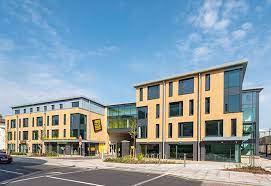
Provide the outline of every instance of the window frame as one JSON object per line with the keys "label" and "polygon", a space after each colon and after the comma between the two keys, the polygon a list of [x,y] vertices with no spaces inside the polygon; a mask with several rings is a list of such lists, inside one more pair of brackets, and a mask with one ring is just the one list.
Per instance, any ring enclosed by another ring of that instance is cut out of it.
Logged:
{"label": "window frame", "polygon": [[[178,125],[178,138],[193,138],[194,134],[194,122],[179,122]],[[184,128],[186,125],[192,128],[189,130],[193,129],[192,130],[192,136],[191,134],[189,135],[186,134],[185,136],[184,131],[185,131]],[[192,127],[191,126],[192,124]]]}
{"label": "window frame", "polygon": [[[160,84],[156,84],[158,85],[152,85],[147,87],[148,95],[147,96],[148,100],[150,100],[159,99],[160,97]],[[153,91],[155,91],[151,89],[155,89],[153,88],[157,88],[158,94],[156,95],[154,95]]]}
{"label": "window frame", "polygon": [[205,77],[205,91],[210,91],[210,87],[211,85],[210,86],[211,80],[210,78],[211,78],[210,74],[206,74]]}

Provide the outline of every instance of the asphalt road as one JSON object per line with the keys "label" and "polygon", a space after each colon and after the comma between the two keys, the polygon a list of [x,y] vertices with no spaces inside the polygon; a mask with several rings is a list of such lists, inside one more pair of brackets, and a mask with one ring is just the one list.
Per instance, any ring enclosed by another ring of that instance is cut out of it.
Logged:
{"label": "asphalt road", "polygon": [[[105,185],[112,186],[137,186],[141,185],[146,186],[154,185],[161,186],[178,186],[182,185],[187,186],[210,185],[224,185],[220,183],[203,183],[199,181],[189,180],[164,174],[155,174],[132,172],[118,170],[112,169],[99,169],[95,168],[89,169],[81,169],[73,167],[61,167],[45,165],[43,161],[33,159],[33,162],[31,159],[24,162],[16,162],[16,161],[9,165],[0,164],[0,185],[23,186],[27,185],[30,186],[44,186],[48,185],[53,186],[88,185],[99,186]],[[65,161],[64,159],[59,161]]]}

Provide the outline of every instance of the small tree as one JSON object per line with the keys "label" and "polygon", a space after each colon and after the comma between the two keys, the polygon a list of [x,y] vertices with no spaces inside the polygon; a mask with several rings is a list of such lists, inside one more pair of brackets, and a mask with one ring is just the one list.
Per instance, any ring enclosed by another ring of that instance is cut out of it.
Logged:
{"label": "small tree", "polygon": [[130,126],[131,130],[129,132],[130,135],[133,140],[133,144],[134,148],[132,156],[134,159],[136,156],[136,145],[137,129],[137,121],[135,118],[134,120],[130,120]]}

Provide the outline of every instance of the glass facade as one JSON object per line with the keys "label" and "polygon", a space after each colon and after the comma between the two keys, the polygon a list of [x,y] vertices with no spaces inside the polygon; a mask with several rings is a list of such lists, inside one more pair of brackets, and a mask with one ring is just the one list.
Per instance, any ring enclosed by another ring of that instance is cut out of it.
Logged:
{"label": "glass facade", "polygon": [[137,114],[138,118],[139,119],[147,119],[148,117],[148,107],[138,107],[137,110],[138,116]]}
{"label": "glass facade", "polygon": [[76,113],[75,114],[71,114],[70,117],[71,118],[70,121],[71,122],[70,127],[70,137],[74,137],[78,138],[80,136],[83,138],[81,139],[86,139],[86,130],[87,120],[87,116],[82,114]]}
{"label": "glass facade", "polygon": [[179,83],[179,91],[178,89],[179,95],[180,95],[193,93],[194,91],[194,78],[188,78],[190,79],[180,80]]}
{"label": "glass facade", "polygon": [[130,128],[130,124],[133,122],[136,122],[137,113],[136,109],[136,105],[134,103],[132,104],[114,105],[108,107],[108,127],[109,129],[122,128]]}
{"label": "glass facade", "polygon": [[240,144],[224,144],[220,143],[222,144],[206,144],[205,147],[206,151],[206,155],[205,160],[216,161],[236,162],[240,162],[241,161],[240,150]]}
{"label": "glass facade", "polygon": [[148,89],[148,100],[156,99],[160,98],[160,85],[156,85],[154,86],[149,86]]}
{"label": "glass facade", "polygon": [[225,113],[236,112],[241,112],[241,100],[242,82],[242,69],[234,69],[236,70],[232,70],[226,71],[224,73],[224,111]]}
{"label": "glass facade", "polygon": [[170,158],[175,159],[181,159],[179,158],[183,159],[184,158],[184,154],[186,154],[186,158],[191,160],[192,158],[193,160],[193,147],[192,143],[191,145],[189,144],[185,145],[175,144],[171,144],[169,145],[170,149]]}

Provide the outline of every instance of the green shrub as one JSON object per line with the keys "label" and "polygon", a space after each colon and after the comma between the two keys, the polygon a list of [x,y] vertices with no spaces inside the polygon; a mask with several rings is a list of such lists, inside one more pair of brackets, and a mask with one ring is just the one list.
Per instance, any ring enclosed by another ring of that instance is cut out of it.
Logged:
{"label": "green shrub", "polygon": [[11,155],[28,155],[26,153],[22,152],[11,152]]}
{"label": "green shrub", "polygon": [[143,159],[144,157],[145,156],[141,153],[139,153],[138,155],[137,153],[137,158],[139,161]]}
{"label": "green shrub", "polygon": [[55,157],[59,155],[55,152],[48,152],[44,154],[46,155],[44,156],[49,157]]}
{"label": "green shrub", "polygon": [[126,157],[112,158],[107,158],[103,161],[106,162],[119,163],[136,164],[161,164],[159,163],[164,164],[174,164],[178,163],[178,162],[171,160],[166,160],[152,159],[142,158],[141,160],[132,158],[129,156],[124,156]]}

